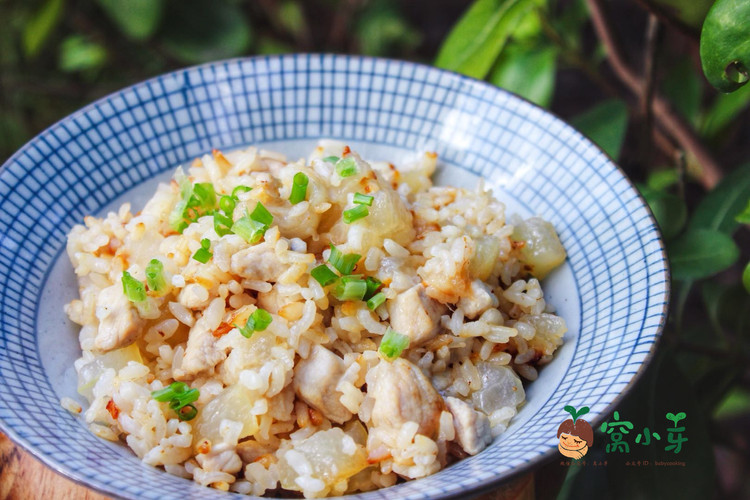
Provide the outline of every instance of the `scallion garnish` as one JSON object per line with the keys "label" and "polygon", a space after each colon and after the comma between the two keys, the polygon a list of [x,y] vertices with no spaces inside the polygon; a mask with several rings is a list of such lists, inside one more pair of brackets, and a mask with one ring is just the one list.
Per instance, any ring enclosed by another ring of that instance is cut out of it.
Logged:
{"label": "scallion garnish", "polygon": [[240,193],[243,193],[251,191],[253,189],[250,187],[241,185],[234,188],[231,194],[232,197],[237,198]]}
{"label": "scallion garnish", "polygon": [[158,293],[165,291],[167,287],[166,279],[165,279],[163,271],[163,263],[157,259],[152,259],[148,264],[145,270],[147,284],[149,289]]}
{"label": "scallion garnish", "polygon": [[383,292],[379,292],[374,295],[366,302],[368,309],[373,310],[377,309],[381,305],[385,302],[386,298],[385,294]]}
{"label": "scallion garnish", "polygon": [[200,396],[199,390],[194,388],[177,394],[170,400],[169,405],[171,409],[176,411],[181,408],[198,400]]}
{"label": "scallion garnish", "polygon": [[356,162],[353,158],[345,158],[336,162],[335,169],[339,176],[343,178],[351,176],[357,173],[358,169]]}
{"label": "scallion garnish", "polygon": [[214,186],[210,183],[196,183],[194,186],[179,168],[175,175],[175,179],[178,183],[180,187],[180,198],[170,213],[168,218],[170,226],[175,230],[182,233],[187,226],[201,217],[210,214],[216,207],[217,202]]}
{"label": "scallion garnish", "polygon": [[379,347],[379,352],[386,360],[391,361],[399,357],[402,353],[409,345],[410,339],[408,336],[401,334],[388,327]]}
{"label": "scallion garnish", "polygon": [[198,410],[192,403],[199,399],[200,393],[198,389],[190,389],[186,383],[182,382],[174,382],[163,389],[151,392],[152,398],[160,402],[169,402],[169,407],[176,412],[179,420],[192,420],[197,414]]}
{"label": "scallion garnish", "polygon": [[212,256],[212,254],[210,251],[211,241],[207,238],[201,239],[201,247],[193,254],[192,258],[204,264],[208,262]]}
{"label": "scallion garnish", "polygon": [[219,206],[222,211],[229,217],[231,217],[235,208],[237,199],[236,197],[228,195],[222,195],[219,201]]}
{"label": "scallion garnish", "polygon": [[371,206],[373,202],[374,197],[369,195],[365,195],[360,193],[355,193],[353,197],[353,203],[361,205],[364,205]]}
{"label": "scallion garnish", "polygon": [[175,178],[180,188],[180,198],[169,215],[168,222],[173,229],[181,233],[188,224],[184,220],[184,215],[193,191],[193,185],[184,174],[181,168],[178,168]]}
{"label": "scallion garnish", "polygon": [[319,282],[321,286],[326,286],[334,282],[338,277],[327,265],[321,264],[312,270],[310,274],[315,280]]}
{"label": "scallion garnish", "polygon": [[133,277],[128,271],[124,271],[122,277],[123,291],[127,298],[132,302],[136,303],[145,301],[147,298],[145,287],[143,283]]}
{"label": "scallion garnish", "polygon": [[329,156],[322,159],[324,160],[322,161],[335,164],[336,163],[339,161],[339,157],[335,156]]}
{"label": "scallion garnish", "polygon": [[361,256],[357,254],[344,254],[331,243],[331,250],[328,261],[331,265],[343,275],[351,274],[355,267]]}
{"label": "scallion garnish", "polygon": [[211,183],[196,183],[193,187],[193,195],[188,203],[188,207],[195,207],[199,209],[199,213],[214,209],[216,205],[216,197],[214,188]]}
{"label": "scallion garnish", "polygon": [[232,217],[224,215],[217,211],[213,213],[214,223],[214,229],[218,236],[223,236],[232,232],[231,228],[233,224]]}
{"label": "scallion garnish", "polygon": [[189,390],[189,386],[183,382],[174,382],[166,387],[160,390],[155,391],[151,392],[152,398],[160,402],[166,402],[171,400],[181,394]]}
{"label": "scallion garnish", "polygon": [[247,214],[233,223],[231,231],[243,238],[248,243],[253,244],[259,241],[265,233],[268,227],[261,223],[251,219]]}
{"label": "scallion garnish", "polygon": [[272,323],[272,316],[265,310],[261,308],[257,308],[250,316],[243,327],[235,326],[245,338],[250,338],[255,331],[263,331]]}
{"label": "scallion garnish", "polygon": [[264,206],[261,202],[258,202],[250,216],[251,219],[268,227],[272,224],[273,220],[273,216]]}
{"label": "scallion garnish", "polygon": [[198,411],[196,407],[192,404],[188,404],[180,408],[176,411],[178,418],[182,421],[189,421],[193,419],[197,416]]}
{"label": "scallion garnish", "polygon": [[356,207],[343,211],[343,220],[346,224],[350,224],[369,215],[369,211],[366,205],[357,205]]}
{"label": "scallion garnish", "polygon": [[367,290],[367,286],[366,281],[360,278],[352,276],[343,276],[339,281],[333,291],[333,295],[339,300],[343,301],[362,300],[364,297]]}
{"label": "scallion garnish", "polygon": [[376,278],[367,276],[365,280],[367,285],[367,290],[363,300],[367,300],[373,296],[378,290],[382,286],[382,282]]}
{"label": "scallion garnish", "polygon": [[296,204],[300,202],[305,200],[307,188],[309,181],[309,179],[307,175],[301,172],[299,172],[294,175],[293,180],[293,184],[289,200],[292,204]]}

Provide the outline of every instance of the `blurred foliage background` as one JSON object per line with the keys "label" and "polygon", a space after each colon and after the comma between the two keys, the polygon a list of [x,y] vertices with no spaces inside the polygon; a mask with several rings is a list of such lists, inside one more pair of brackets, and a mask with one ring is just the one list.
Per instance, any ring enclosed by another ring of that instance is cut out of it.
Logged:
{"label": "blurred foliage background", "polygon": [[[554,461],[536,472],[536,492],[540,498],[750,498],[750,268],[746,265],[750,256],[750,165],[747,154],[750,143],[750,85],[745,85],[750,56],[750,2],[699,0],[279,0],[0,0],[0,129],[1,162],[43,128],[101,96],[154,75],[201,62],[237,56],[291,52],[339,52],[408,59],[454,70],[511,90],[571,122],[617,160],[651,206],[664,235],[672,268],[673,290],[669,320],[659,349],[649,369],[619,406],[619,415],[635,424],[628,454],[605,453],[608,436],[599,431],[585,465],[563,466]],[[679,454],[665,450],[667,412],[685,412],[685,442]],[[664,437],[648,446],[635,443],[634,434],[647,427]],[[656,467],[654,462],[680,460],[685,467]],[[732,93],[720,93],[709,84],[701,68],[706,67],[709,80]],[[627,466],[627,462],[649,461],[650,466]]]}

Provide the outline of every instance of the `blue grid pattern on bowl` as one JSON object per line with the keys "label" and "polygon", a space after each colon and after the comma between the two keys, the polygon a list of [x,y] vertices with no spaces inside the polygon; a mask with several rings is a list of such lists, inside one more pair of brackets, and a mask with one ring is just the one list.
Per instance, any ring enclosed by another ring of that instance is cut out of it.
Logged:
{"label": "blue grid pattern on bowl", "polygon": [[64,246],[66,233],[87,214],[94,213],[122,192],[214,148],[229,149],[251,144],[324,137],[436,151],[443,161],[487,178],[513,175],[531,162],[539,176],[535,182],[519,175],[513,190],[520,202],[551,221],[560,233],[578,289],[581,313],[576,355],[554,393],[524,426],[493,447],[434,476],[382,491],[363,494],[361,498],[422,498],[458,495],[498,480],[555,452],[555,433],[563,404],[588,405],[595,420],[630,384],[652,350],[663,326],[669,290],[668,273],[663,249],[651,215],[628,180],[604,154],[564,122],[507,92],[454,74],[411,63],[334,55],[292,55],[224,61],[171,73],[128,88],[99,101],[52,126],[21,149],[0,170],[0,423],[2,429],[49,465],[79,481],[114,495],[137,498],[212,497],[222,494],[155,470],[91,435],[61,408],[40,361],[36,326],[38,305],[48,272]]}

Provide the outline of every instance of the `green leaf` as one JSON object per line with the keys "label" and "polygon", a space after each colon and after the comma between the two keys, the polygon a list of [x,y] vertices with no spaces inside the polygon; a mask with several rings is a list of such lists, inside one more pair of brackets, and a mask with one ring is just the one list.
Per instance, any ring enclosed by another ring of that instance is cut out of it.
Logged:
{"label": "green leaf", "polygon": [[159,25],[164,11],[165,4],[163,0],[97,0],[99,4],[108,16],[127,37],[136,40],[144,40],[151,36]]}
{"label": "green leaf", "polygon": [[259,54],[282,54],[294,52],[294,48],[290,45],[282,41],[266,36],[261,36],[258,41],[255,51]]}
{"label": "green leaf", "polygon": [[60,46],[59,67],[63,72],[76,72],[94,70],[101,68],[107,60],[107,53],[104,47],[97,43],[88,41],[85,37],[78,35],[74,35],[66,38]]}
{"label": "green leaf", "polygon": [[278,16],[281,23],[286,30],[291,34],[295,36],[300,36],[305,29],[305,16],[301,5],[299,2],[292,0],[285,0],[278,6]]}
{"label": "green leaf", "polygon": [[692,63],[688,58],[682,58],[668,71],[662,84],[663,93],[669,96],[670,100],[676,109],[680,111],[691,124],[695,126],[698,120],[702,94],[702,78],[699,76]]}
{"label": "green leaf", "polygon": [[36,56],[60,20],[63,9],[63,0],[47,0],[41,8],[36,12],[32,16],[27,22],[23,30],[22,41],[24,52],[27,57],[32,58]]}
{"label": "green leaf", "polygon": [[675,169],[667,168],[669,169],[657,170],[649,172],[646,183],[649,188],[655,190],[663,190],[675,184],[679,181],[679,174]]}
{"label": "green leaf", "polygon": [[750,393],[740,387],[735,387],[729,391],[721,402],[717,406],[712,416],[717,419],[739,416],[750,412]]}
{"label": "green leaf", "polygon": [[552,100],[555,84],[557,49],[551,46],[539,48],[535,47],[528,47],[517,44],[510,44],[502,52],[489,79],[493,84],[513,92],[543,107],[548,107]]}
{"label": "green leaf", "polygon": [[438,67],[459,72],[475,78],[482,79],[486,77],[504,46],[507,40],[519,23],[535,4],[538,0],[476,0],[453,28],[441,46],[435,63]]}
{"label": "green leaf", "polygon": [[748,202],[744,209],[738,214],[734,217],[736,221],[741,224],[750,224],[750,199],[748,199]]}
{"label": "green leaf", "polygon": [[736,215],[742,211],[750,197],[750,162],[736,169],[726,176],[698,205],[689,223],[691,229],[703,228],[717,230],[730,235],[736,230],[739,224],[735,219]]}
{"label": "green leaf", "polygon": [[542,22],[540,17],[540,13],[537,9],[533,9],[526,14],[519,22],[516,28],[513,30],[512,37],[514,41],[528,44],[538,40],[543,31],[542,26]]}
{"label": "green leaf", "polygon": [[656,8],[666,12],[686,25],[694,29],[699,29],[702,24],[707,13],[714,0],[642,0],[647,4],[655,5]]}
{"label": "green leaf", "polygon": [[749,294],[750,292],[750,261],[746,266],[743,272],[742,277],[742,282],[745,289]]}
{"label": "green leaf", "polygon": [[709,138],[715,138],[739,115],[746,109],[750,103],[750,86],[745,86],[740,89],[730,94],[718,94],[715,99],[712,105],[703,118],[700,129],[702,135]]}
{"label": "green leaf", "polygon": [[677,280],[696,279],[708,277],[724,270],[736,262],[739,255],[739,249],[731,237],[719,231],[710,229],[691,229],[670,244],[668,248],[673,278]]}
{"label": "green leaf", "polygon": [[639,184],[638,188],[650,207],[660,227],[665,240],[671,240],[679,234],[685,225],[687,220],[687,208],[683,200],[677,196],[662,190],[655,190]]}
{"label": "green leaf", "polygon": [[701,33],[700,44],[700,55],[704,73],[706,77],[713,86],[724,92],[731,92],[746,84],[750,76],[750,2],[737,0],[716,0],[706,16]]}
{"label": "green leaf", "polygon": [[164,48],[174,56],[185,62],[196,63],[241,55],[248,49],[252,36],[251,28],[245,15],[237,4],[222,2],[205,2],[198,0],[187,0],[185,1],[168,3],[165,15],[170,21],[165,27],[163,34]]}
{"label": "green leaf", "polygon": [[368,55],[379,56],[385,55],[394,50],[411,50],[420,43],[421,37],[418,31],[411,27],[393,3],[381,1],[372,3],[370,8],[366,9],[359,17],[356,30],[360,48],[363,53]]}
{"label": "green leaf", "polygon": [[616,160],[619,156],[627,126],[628,118],[627,107],[623,101],[618,99],[610,99],[604,101],[571,120],[571,124],[583,133],[599,146],[611,157]]}

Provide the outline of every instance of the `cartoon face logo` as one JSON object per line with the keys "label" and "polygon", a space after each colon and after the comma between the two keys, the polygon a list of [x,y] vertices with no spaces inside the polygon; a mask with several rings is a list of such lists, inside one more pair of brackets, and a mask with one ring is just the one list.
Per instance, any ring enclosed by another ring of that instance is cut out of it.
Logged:
{"label": "cartoon face logo", "polygon": [[589,407],[583,407],[577,411],[571,406],[565,406],[564,410],[571,414],[572,418],[564,421],[559,427],[557,433],[559,440],[558,449],[563,456],[575,459],[580,459],[587,454],[589,448],[593,443],[593,430],[587,421],[577,418],[589,411]]}

